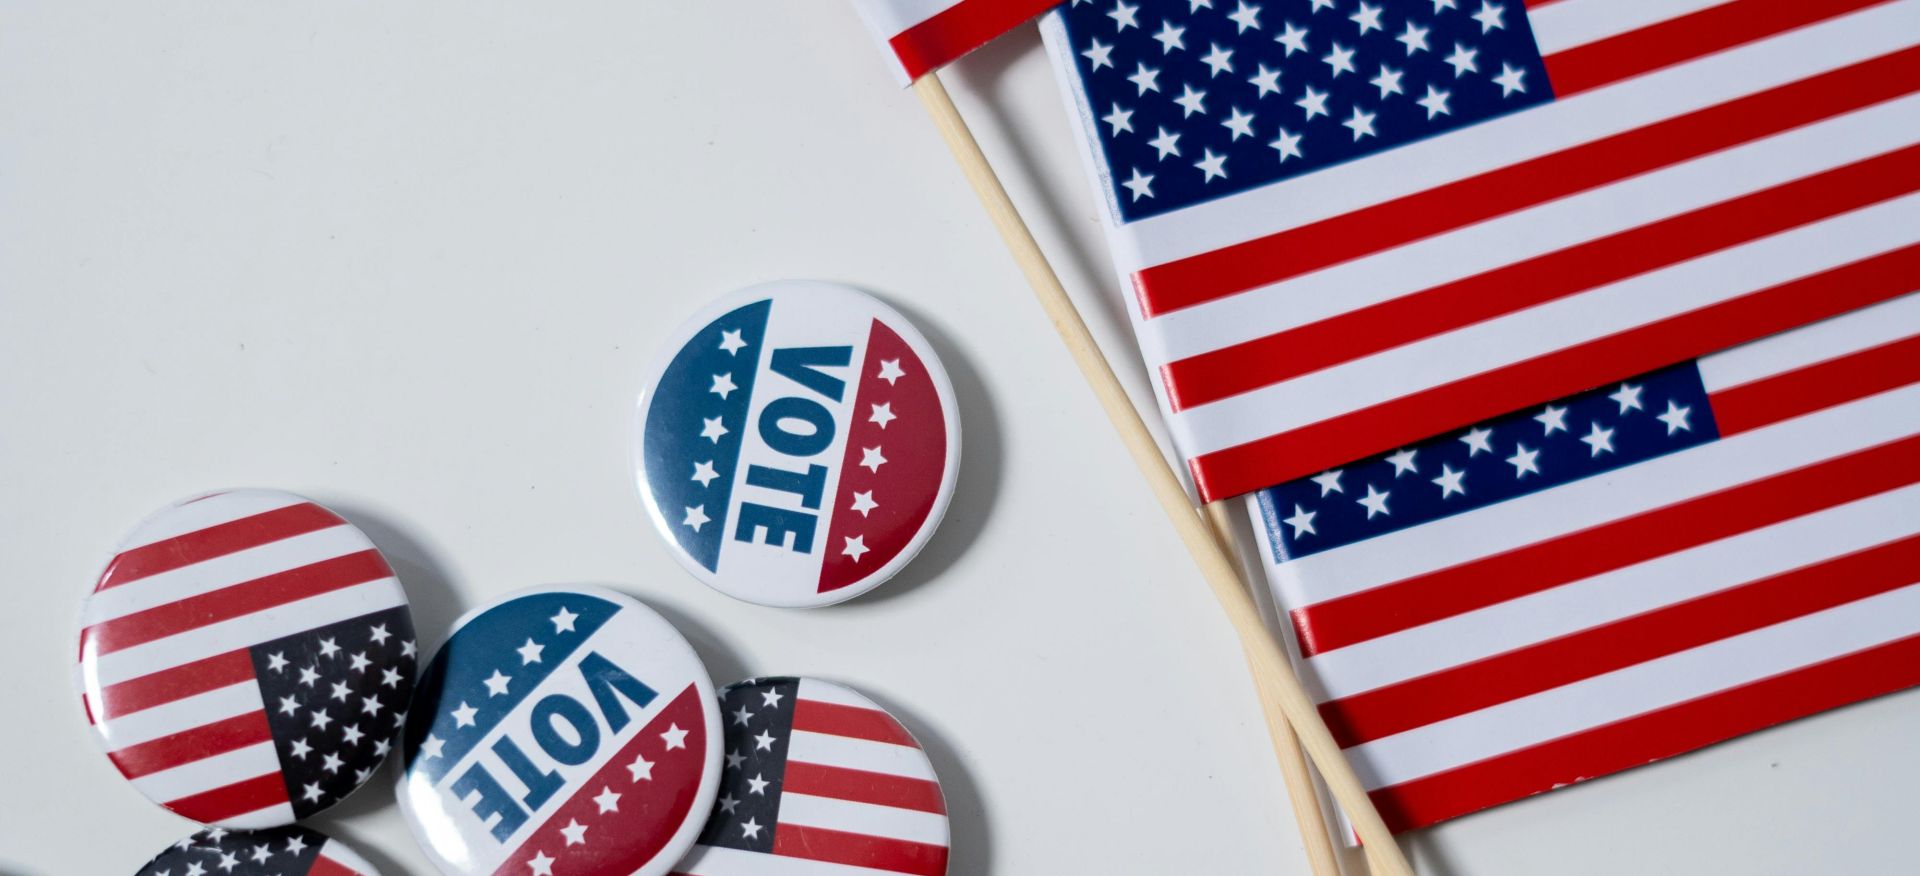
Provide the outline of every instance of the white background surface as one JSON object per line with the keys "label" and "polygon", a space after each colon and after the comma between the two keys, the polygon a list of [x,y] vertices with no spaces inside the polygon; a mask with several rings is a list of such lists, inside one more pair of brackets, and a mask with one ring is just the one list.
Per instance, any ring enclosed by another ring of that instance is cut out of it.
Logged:
{"label": "white background surface", "polygon": [[[911,95],[894,89],[852,11],[839,3],[147,3],[10,0],[0,4],[0,553],[8,594],[0,637],[0,875],[125,874],[192,827],[134,793],[94,747],[69,681],[79,602],[119,535],[164,502],[218,486],[275,486],[314,496],[366,528],[401,572],[429,648],[463,608],[513,588],[551,582],[604,582],[642,598],[682,627],[721,684],[751,673],[812,673],[850,682],[892,707],[923,738],[947,784],[957,846],[954,873],[1304,874],[1298,840],[1232,636]],[[726,290],[783,276],[845,280],[873,289],[916,319],[949,366],[964,410],[963,480],[944,528],[901,578],[846,606],[806,614],[743,605],[693,582],[649,529],[629,477],[630,408],[644,367],[674,323]],[[1913,787],[1920,785],[1920,696],[1910,691],[1422,832],[1407,841],[1426,874],[1915,872]],[[959,65],[947,79],[1055,260],[1107,341],[1125,343],[1125,328],[1064,114],[1030,26]],[[390,875],[428,873],[382,780],[314,823],[351,841]],[[1124,346],[1113,347],[1142,398],[1145,379]]]}

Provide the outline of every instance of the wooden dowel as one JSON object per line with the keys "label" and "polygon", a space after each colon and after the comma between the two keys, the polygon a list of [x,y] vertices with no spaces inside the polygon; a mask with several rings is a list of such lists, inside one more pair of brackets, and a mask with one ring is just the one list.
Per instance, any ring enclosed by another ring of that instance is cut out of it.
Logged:
{"label": "wooden dowel", "polygon": [[1239,638],[1257,684],[1273,698],[1370,853],[1377,876],[1411,876],[1412,871],[1362,785],[1263,622],[1233,563],[1196,510],[1096,343],[935,73],[918,78],[913,86],[1073,358],[1201,572]]}
{"label": "wooden dowel", "polygon": [[[1316,876],[1340,876],[1341,871],[1318,795],[1300,744],[1271,693],[1265,686],[1256,685],[1256,690],[1311,871]],[[1236,556],[1234,530],[1229,506],[1222,501],[1204,505],[1203,512],[1219,546],[1231,556]],[[1249,576],[1246,581],[1250,597],[1258,580]]]}

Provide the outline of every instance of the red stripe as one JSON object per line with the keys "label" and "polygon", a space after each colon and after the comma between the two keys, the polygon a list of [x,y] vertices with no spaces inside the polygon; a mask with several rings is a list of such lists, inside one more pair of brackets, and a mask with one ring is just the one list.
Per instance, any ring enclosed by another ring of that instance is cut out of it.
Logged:
{"label": "red stripe", "polygon": [[794,761],[788,761],[782,791],[941,814],[946,814],[943,796],[936,782],[890,774]]}
{"label": "red stripe", "polygon": [[1722,436],[1743,432],[1797,416],[1914,383],[1920,383],[1920,336],[1914,336],[1713,393],[1710,398],[1716,423]]}
{"label": "red stripe", "polygon": [[1550,55],[1543,58],[1555,96],[1562,98],[1630,77],[1785,32],[1883,2],[1888,0],[1736,0]]}
{"label": "red stripe", "polygon": [[127,778],[133,779],[273,739],[265,711],[255,711],[211,722],[191,729],[112,751],[109,756]]}
{"label": "red stripe", "polygon": [[1194,458],[1188,463],[1205,501],[1226,498],[1316,472],[1536,402],[1627,377],[1906,294],[1920,285],[1920,245],[1914,245],[1634,328]]}
{"label": "red stripe", "polygon": [[1906,94],[1920,87],[1920,50],[1920,46],[1824,73],[1803,80],[1295,228],[1141,270],[1133,276],[1143,312],[1148,318],[1215,300],[1616,181]]}
{"label": "red stripe", "polygon": [[918,747],[911,735],[896,720],[886,713],[878,710],[811,700],[801,699],[796,702],[793,724],[793,729],[913,747]]}
{"label": "red stripe", "polygon": [[163,803],[167,808],[194,821],[206,824],[212,824],[241,815],[289,802],[283,777],[277,772],[237,782],[197,794]]}
{"label": "red stripe", "polygon": [[910,80],[915,79],[958,58],[1041,13],[1056,4],[1059,0],[962,0],[952,6],[892,37],[888,42]]}
{"label": "red stripe", "polygon": [[101,708],[96,709],[89,703],[89,712],[99,712],[96,720],[108,720],[187,697],[251,680],[254,676],[251,656],[247,650],[240,649],[106,686],[101,692]]}
{"label": "red stripe", "polygon": [[1920,582],[1920,535],[1910,537],[1828,560],[1533,645],[1323,704],[1320,709],[1340,746],[1349,747],[1503,703]]}
{"label": "red stripe", "polygon": [[792,824],[781,823],[776,826],[773,854],[883,870],[920,876],[944,876],[947,871],[948,848],[944,846]]}
{"label": "red stripe", "polygon": [[1531,594],[1920,481],[1920,436],[1911,436],[1504,552],[1297,609],[1291,613],[1305,655],[1323,653]]}
{"label": "red stripe", "polygon": [[97,654],[105,654],[270,608],[393,575],[377,550],[368,549],[232,585],[96,624],[82,633],[97,645]]}
{"label": "red stripe", "polygon": [[345,521],[326,509],[310,503],[302,503],[242,518],[191,532],[126,551],[116,556],[101,577],[95,592],[168,571],[305,533],[342,525]]}
{"label": "red stripe", "polygon": [[322,854],[314,860],[305,876],[362,876],[359,871],[331,859]]}
{"label": "red stripe", "polygon": [[1732,199],[1302,326],[1171,363],[1162,368],[1171,407],[1177,412],[1533,307],[1920,189],[1920,144]]}
{"label": "red stripe", "polygon": [[1787,721],[1920,684],[1920,635],[1896,641],[1429,776],[1374,791],[1370,794],[1390,828],[1398,833],[1565,785],[1634,767]]}

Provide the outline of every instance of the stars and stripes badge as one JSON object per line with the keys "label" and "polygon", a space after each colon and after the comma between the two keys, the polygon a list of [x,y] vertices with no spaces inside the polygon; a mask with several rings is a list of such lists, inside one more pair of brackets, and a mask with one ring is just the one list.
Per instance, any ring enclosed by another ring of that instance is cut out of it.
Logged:
{"label": "stars and stripes badge", "polygon": [[684,567],[721,592],[759,604],[804,608],[838,602],[870,590],[894,575],[929,539],[950,501],[957,474],[960,432],[951,384],[929,344],[900,314],[863,292],[829,283],[785,282],[742,290],[707,308],[681,329],[642,397],[638,467],[651,516]]}
{"label": "stars and stripes badge", "polygon": [[401,808],[422,848],[445,873],[556,876],[582,873],[661,874],[691,847],[712,805],[720,773],[718,710],[710,680],[694,651],[667,621],[631,598],[599,588],[551,587],[520,592],[467,614],[424,671],[407,725],[398,793]]}
{"label": "stars and stripes badge", "polygon": [[290,823],[330,807],[365,782],[387,755],[404,720],[415,677],[415,641],[406,596],[388,564],[362,532],[326,508],[284,491],[249,489],[211,494],[170,506],[142,523],[121,545],[84,605],[77,673],[85,711],[114,765],[146,796],[187,818],[227,828],[258,828]]}
{"label": "stars and stripes badge", "polygon": [[1920,295],[1910,295],[1800,329],[1516,411],[1256,493],[1253,502],[1277,601],[1287,614],[1304,682],[1391,828],[1405,830],[1677,754],[1772,725],[1920,683]]}
{"label": "stars and stripes badge", "polygon": [[743,876],[895,874],[941,876],[947,872],[950,835],[943,795],[927,755],[899,722],[863,695],[840,685],[809,678],[773,677],[747,680],[727,687],[721,701],[725,731],[725,765],[718,802],[695,849],[673,871],[681,876]]}
{"label": "stars and stripes badge", "polygon": [[1911,292],[1920,259],[1920,1],[1618,0],[1074,0],[1042,26],[1102,196],[1112,257],[1174,441],[1205,500],[1241,495],[1549,398],[1701,356]]}
{"label": "stars and stripes badge", "polygon": [[238,831],[219,828],[204,829],[180,840],[139,869],[135,876],[379,876],[378,871],[350,847],[317,831],[290,825],[252,831]]}

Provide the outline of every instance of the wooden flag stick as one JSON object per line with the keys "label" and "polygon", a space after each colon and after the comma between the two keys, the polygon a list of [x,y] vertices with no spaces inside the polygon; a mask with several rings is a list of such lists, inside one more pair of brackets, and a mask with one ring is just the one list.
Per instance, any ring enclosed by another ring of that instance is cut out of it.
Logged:
{"label": "wooden flag stick", "polygon": [[[1339,876],[1341,871],[1318,795],[1302,749],[1271,691],[1263,685],[1255,686],[1312,874],[1316,876]],[[1223,502],[1214,502],[1204,506],[1204,514],[1217,543],[1230,556],[1234,556],[1234,530],[1228,506]],[[1251,597],[1255,579],[1248,578],[1247,587]]]}
{"label": "wooden flag stick", "polygon": [[1358,835],[1371,852],[1376,876],[1411,876],[1412,871],[1362,785],[1292,670],[1277,641],[1270,635],[1231,561],[1189,499],[1048,262],[935,74],[927,74],[912,84],[1065,344],[1236,631],[1252,669],[1255,683],[1271,694],[1335,798],[1352,819]]}

